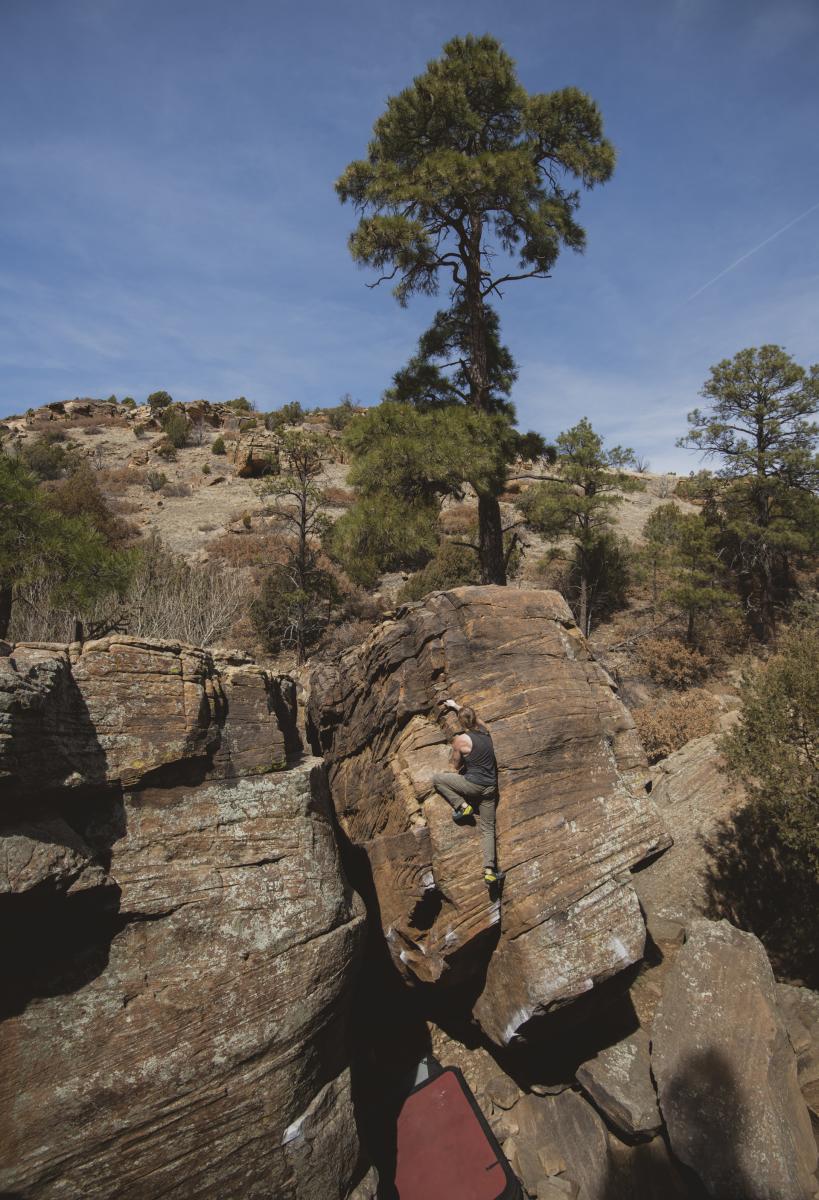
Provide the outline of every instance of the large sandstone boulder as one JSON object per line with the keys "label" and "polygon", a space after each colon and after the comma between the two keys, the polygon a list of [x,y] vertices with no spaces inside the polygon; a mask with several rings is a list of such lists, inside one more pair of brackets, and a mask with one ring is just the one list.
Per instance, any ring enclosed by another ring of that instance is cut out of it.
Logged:
{"label": "large sandstone boulder", "polygon": [[279,473],[280,438],[274,432],[261,429],[251,429],[242,433],[235,444],[232,456],[238,478],[257,478],[267,475]]}
{"label": "large sandstone boulder", "polygon": [[808,1112],[797,1082],[797,1062],[777,1008],[776,985],[762,945],[753,935],[739,931],[724,921],[717,922],[695,920],[668,976],[652,1030],[652,1070],[657,1084],[660,1106],[674,1155],[697,1173],[712,1197],[727,1200],[807,1200],[815,1194],[817,1155]]}
{"label": "large sandstone boulder", "polygon": [[0,1032],[0,1192],[22,1197],[143,1200],[147,1197],[309,1200],[346,1197],[361,1172],[346,1039],[346,1013],[363,935],[363,910],[340,870],[323,763],[313,758],[285,759],[296,733],[288,687],[243,660],[219,662],[190,648],[110,639],[84,648],[12,648],[3,665],[0,824],[0,909],[4,980]]}
{"label": "large sandstone boulder", "polygon": [[[520,1036],[531,1020],[576,998],[641,958],[646,931],[628,870],[670,843],[644,788],[645,759],[628,712],[618,700],[611,680],[595,663],[563,599],[557,593],[482,586],[434,594],[378,628],[363,645],[313,673],[310,713],[314,734],[326,756],[334,805],[343,834],[366,858],[382,926],[397,968],[411,982],[484,981],[473,1011],[490,1038],[503,1045]],[[443,719],[441,703],[446,696],[473,704],[491,729],[499,761],[501,797],[497,815],[499,860],[507,875],[501,902],[484,887],[477,830],[454,826],[448,804],[431,789],[432,772],[447,767],[448,740],[456,728]]]}
{"label": "large sandstone boulder", "polygon": [[[652,799],[674,841],[672,849],[635,875],[635,887],[643,905],[652,920],[706,915],[709,908],[708,884],[710,859],[707,847],[720,825],[744,805],[746,799],[744,789],[724,773],[722,758],[716,749],[719,733],[692,740],[656,765]],[[736,713],[728,712],[720,718],[723,730],[736,719]]]}

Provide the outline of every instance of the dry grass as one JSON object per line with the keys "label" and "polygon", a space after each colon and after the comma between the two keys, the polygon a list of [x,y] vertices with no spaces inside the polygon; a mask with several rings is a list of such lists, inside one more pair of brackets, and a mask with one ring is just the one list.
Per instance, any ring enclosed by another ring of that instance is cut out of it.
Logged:
{"label": "dry grass", "polygon": [[655,682],[674,688],[687,688],[705,678],[708,673],[710,664],[708,658],[697,650],[685,644],[677,638],[654,637],[641,640],[635,650],[635,657],[642,667]]}
{"label": "dry grass", "polygon": [[354,491],[342,487],[334,486],[329,486],[323,489],[323,494],[324,500],[327,505],[332,507],[349,508],[356,502],[357,497]]}
{"label": "dry grass", "polygon": [[222,561],[234,567],[264,567],[285,561],[286,553],[286,543],[280,534],[267,531],[259,532],[254,531],[248,532],[225,532],[207,543],[206,550],[210,559]]}
{"label": "dry grass", "polygon": [[477,526],[477,511],[475,505],[465,504],[457,504],[443,509],[439,518],[439,524],[443,532],[449,534],[464,534],[472,532]]}

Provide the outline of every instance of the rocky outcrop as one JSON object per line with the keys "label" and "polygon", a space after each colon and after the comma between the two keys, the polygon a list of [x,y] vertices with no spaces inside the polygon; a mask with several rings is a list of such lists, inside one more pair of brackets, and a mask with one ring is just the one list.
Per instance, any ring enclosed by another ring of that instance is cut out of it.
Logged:
{"label": "rocky outcrop", "polygon": [[796,1059],[777,1009],[775,982],[763,947],[753,935],[741,932],[724,922],[695,921],[668,977],[652,1031],[652,1068],[673,1153],[699,1176],[712,1197],[741,1197],[745,1200],[807,1200],[815,1194],[817,1157],[808,1111],[799,1090]]}
{"label": "rocky outcrop", "polygon": [[[635,886],[641,901],[651,919],[662,919],[705,915],[709,908],[708,883],[710,857],[707,846],[721,824],[745,804],[744,788],[725,774],[722,759],[717,749],[718,733],[694,739],[655,766],[652,799],[673,839],[673,849],[635,875]],[[722,730],[736,719],[736,713],[728,712],[721,717]]]}
{"label": "rocky outcrop", "polygon": [[[564,600],[556,593],[482,587],[436,593],[378,628],[364,645],[312,674],[311,722],[328,764],[333,801],[343,834],[366,857],[384,933],[396,966],[407,979],[429,983],[485,979],[473,1009],[487,1035],[501,1045],[521,1036],[533,1019],[580,996],[642,957],[645,928],[628,870],[670,843],[644,790],[645,759],[628,712],[618,700],[612,682],[592,658]],[[446,767],[448,739],[455,730],[442,719],[441,701],[447,696],[473,704],[492,731],[500,767],[499,858],[507,873],[502,901],[486,892],[476,831],[454,826],[449,806],[431,789],[432,772]]]}
{"label": "rocky outcrop", "polygon": [[0,901],[5,987],[0,1028],[0,1191],[28,1198],[261,1197],[346,1197],[363,1171],[352,1099],[345,1017],[362,941],[364,911],[340,870],[323,764],[312,757],[297,757],[291,686],[240,658],[220,660],[190,647],[112,638],[82,647],[16,647],[0,658]]}
{"label": "rocky outcrop", "polygon": [[279,454],[281,442],[279,436],[273,432],[262,429],[253,429],[242,433],[236,442],[232,454],[236,475],[240,478],[257,478],[267,475],[279,473]]}

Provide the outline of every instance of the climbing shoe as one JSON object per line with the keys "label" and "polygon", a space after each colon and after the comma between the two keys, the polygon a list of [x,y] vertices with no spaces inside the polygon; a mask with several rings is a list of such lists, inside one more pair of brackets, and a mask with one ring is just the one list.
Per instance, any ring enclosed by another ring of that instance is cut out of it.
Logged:
{"label": "climbing shoe", "polygon": [[472,815],[474,811],[474,807],[464,801],[453,813],[453,821],[458,822]]}
{"label": "climbing shoe", "polygon": [[484,870],[484,882],[489,885],[498,884],[505,878],[505,872],[493,867],[486,867]]}

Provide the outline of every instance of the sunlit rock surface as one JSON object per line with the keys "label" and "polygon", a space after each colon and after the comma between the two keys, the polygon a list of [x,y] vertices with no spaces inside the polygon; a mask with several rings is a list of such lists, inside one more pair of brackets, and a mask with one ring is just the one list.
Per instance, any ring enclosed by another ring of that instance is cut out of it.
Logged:
{"label": "sunlit rock surface", "polygon": [[[631,719],[607,675],[593,659],[563,599],[557,593],[480,586],[434,594],[377,628],[365,644],[313,672],[310,714],[315,737],[326,756],[333,802],[344,836],[367,857],[383,930],[397,968],[411,981],[477,983],[474,1013],[489,1037],[503,1045],[519,1035],[533,1019],[580,996],[641,958],[646,930],[628,870],[670,843],[644,788],[645,759]],[[493,735],[500,768],[500,801],[497,814],[499,863],[508,872],[501,900],[489,894],[483,879],[478,829],[455,826],[448,804],[431,789],[432,772],[446,768],[449,739],[457,728],[440,707],[446,697],[474,705]]]}

